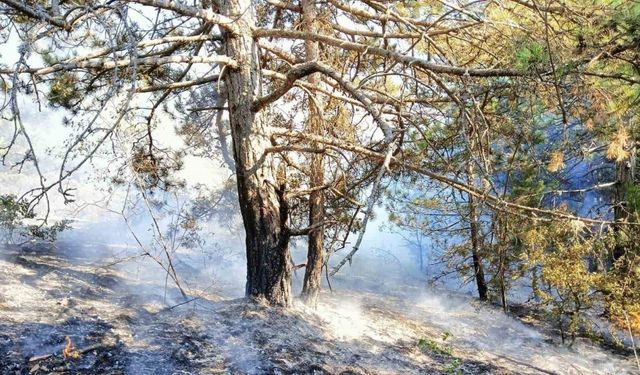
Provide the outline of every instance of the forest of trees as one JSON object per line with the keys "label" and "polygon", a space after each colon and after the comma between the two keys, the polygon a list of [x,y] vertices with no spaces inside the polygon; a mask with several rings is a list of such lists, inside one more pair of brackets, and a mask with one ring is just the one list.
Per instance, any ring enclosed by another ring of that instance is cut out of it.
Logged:
{"label": "forest of trees", "polygon": [[[173,178],[187,155],[203,155],[233,170],[246,238],[246,296],[284,307],[292,305],[292,267],[304,267],[302,299],[315,306],[322,281],[356,259],[364,232],[376,208],[384,204],[394,227],[426,236],[448,269],[474,284],[479,298],[509,308],[508,291],[517,284],[529,283],[534,301],[557,320],[568,335],[583,327],[582,314],[593,310],[625,328],[640,331],[640,178],[636,172],[640,91],[640,3],[621,0],[492,0],[470,1],[415,0],[399,1],[375,0],[0,0],[0,35],[5,50],[16,50],[17,61],[0,66],[2,127],[13,130],[0,146],[3,163],[12,168],[32,167],[40,174],[39,183],[21,197],[2,196],[3,221],[26,215],[42,220],[30,230],[43,236],[64,226],[48,227],[49,198],[56,193],[71,201],[76,188],[70,176],[91,165],[96,154],[112,153],[113,162],[108,171],[116,185],[123,170],[133,170],[140,191],[180,189],[181,182]],[[21,113],[48,106],[66,112],[64,124],[73,135],[58,148],[59,168],[55,176],[45,176],[38,163],[44,150],[35,150],[29,136],[47,129],[25,125]],[[159,124],[170,122],[185,142],[180,151],[157,146]],[[303,265],[291,264],[290,243],[296,237],[306,238],[307,260]],[[8,164],[20,144],[28,150]],[[123,152],[118,145],[122,139],[132,140]]]}

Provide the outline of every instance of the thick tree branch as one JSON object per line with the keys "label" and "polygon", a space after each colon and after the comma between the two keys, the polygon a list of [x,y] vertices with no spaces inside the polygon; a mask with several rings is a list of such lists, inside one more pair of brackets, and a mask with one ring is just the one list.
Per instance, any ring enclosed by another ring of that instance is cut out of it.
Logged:
{"label": "thick tree branch", "polygon": [[11,8],[20,12],[26,15],[31,18],[43,21],[67,31],[71,31],[71,26],[62,19],[58,17],[54,17],[50,15],[43,9],[39,7],[35,8],[28,6],[24,1],[8,0],[0,0],[0,3],[4,3]]}
{"label": "thick tree branch", "polygon": [[290,69],[286,76],[285,83],[273,92],[254,101],[252,108],[254,111],[258,111],[275,101],[288,92],[298,80],[308,75],[318,72],[323,73],[337,82],[343,90],[358,100],[366,110],[374,119],[384,133],[385,139],[388,143],[393,136],[393,132],[392,128],[382,116],[382,113],[373,106],[373,102],[363,94],[352,84],[341,77],[335,70],[328,66],[319,62],[309,62],[296,65]]}
{"label": "thick tree branch", "polygon": [[315,230],[319,230],[323,228],[325,225],[334,223],[338,223],[337,221],[333,220],[326,220],[315,224],[308,227],[298,229],[296,228],[287,228],[287,235],[290,236],[305,236],[309,234],[311,232]]}
{"label": "thick tree branch", "polygon": [[167,90],[172,90],[177,89],[186,88],[212,82],[215,82],[219,80],[219,75],[216,74],[203,77],[198,79],[186,81],[173,82],[138,88],[136,92],[141,93],[158,91]]}
{"label": "thick tree branch", "polygon": [[287,72],[285,82],[279,87],[271,93],[255,100],[252,105],[252,109],[254,112],[258,112],[284,95],[293,87],[297,80],[319,71],[320,69],[319,65],[314,62],[309,63],[304,63],[295,65]]}
{"label": "thick tree branch", "polygon": [[218,25],[234,34],[239,34],[239,28],[235,20],[231,18],[214,12],[208,9],[197,8],[184,5],[172,0],[126,0],[126,2],[132,3],[136,3],[172,11],[176,13],[184,16],[198,18],[210,23]]}
{"label": "thick tree branch", "polygon": [[[405,20],[392,12],[386,12],[373,13],[360,8],[354,7],[344,3],[339,0],[328,0],[329,3],[333,5],[337,8],[347,13],[366,20],[375,20],[384,22],[391,21],[402,22],[404,24]],[[433,22],[423,21],[418,21],[416,20],[412,22],[417,26],[429,27],[433,26]]]}
{"label": "thick tree branch", "polygon": [[302,8],[299,6],[289,1],[271,0],[266,0],[267,3],[276,7],[300,13],[302,12]]}
{"label": "thick tree branch", "polygon": [[[572,220],[589,224],[599,224],[612,225],[616,223],[612,221],[592,219],[576,216],[562,211],[542,209],[523,205],[507,201],[499,197],[493,195],[455,179],[432,172],[422,167],[414,165],[392,157],[390,161],[390,165],[407,169],[428,177],[434,180],[445,184],[457,190],[465,192],[484,201],[492,202],[496,210],[500,210],[508,212],[527,212],[533,215],[532,218],[543,221],[551,221],[559,219]],[[341,149],[359,154],[380,162],[384,162],[386,155],[351,143],[333,138],[312,135],[281,128],[270,128],[274,135],[298,139],[303,139],[336,147]],[[630,225],[640,225],[640,223],[626,223]]]}
{"label": "thick tree branch", "polygon": [[459,26],[443,29],[431,29],[425,33],[417,32],[397,32],[385,33],[367,30],[360,30],[349,28],[343,25],[337,24],[332,25],[333,29],[348,35],[376,38],[401,39],[418,39],[427,36],[433,36],[451,34],[470,27],[480,24],[479,22],[471,22]]}
{"label": "thick tree branch", "polygon": [[448,65],[436,64],[425,59],[392,51],[382,48],[365,45],[340,39],[325,35],[303,32],[292,30],[259,28],[254,31],[254,37],[271,37],[287,39],[306,40],[312,40],[348,50],[365,54],[370,54],[387,58],[397,62],[410,66],[417,66],[435,73],[439,73],[460,76],[489,77],[505,77],[528,76],[533,74],[528,71],[513,69],[483,68],[467,68]]}
{"label": "thick tree branch", "polygon": [[293,54],[286,51],[272,43],[266,40],[262,39],[258,41],[258,46],[272,53],[283,60],[291,64],[298,64],[304,61]]}
{"label": "thick tree branch", "polygon": [[[69,71],[77,69],[103,69],[107,70],[119,67],[129,66],[133,61],[129,58],[114,60],[104,58],[95,60],[74,62],[63,62],[55,64],[49,67],[33,68],[15,70],[11,69],[0,69],[0,74],[11,74],[15,73],[22,74],[31,74],[37,76],[45,75],[60,71]],[[235,68],[238,66],[236,61],[226,56],[168,56],[164,57],[149,57],[136,59],[135,61],[138,66],[146,65],[153,66],[158,66],[166,64],[184,63],[193,64],[220,64]]]}
{"label": "thick tree branch", "polygon": [[537,9],[546,12],[558,14],[562,15],[568,11],[568,7],[558,6],[538,6],[535,1],[531,2],[524,0],[510,0],[510,1],[534,10]]}

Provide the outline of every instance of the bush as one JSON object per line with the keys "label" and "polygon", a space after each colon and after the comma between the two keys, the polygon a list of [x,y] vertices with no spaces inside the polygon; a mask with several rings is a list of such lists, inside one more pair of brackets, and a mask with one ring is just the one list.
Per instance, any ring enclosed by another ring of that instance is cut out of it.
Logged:
{"label": "bush", "polygon": [[33,212],[29,210],[29,206],[27,202],[19,199],[13,195],[0,195],[0,242],[5,243],[9,243],[24,242],[33,239],[37,239],[54,242],[59,233],[64,230],[69,228],[70,221],[64,220],[58,222],[51,225],[46,225],[46,222],[38,220]]}

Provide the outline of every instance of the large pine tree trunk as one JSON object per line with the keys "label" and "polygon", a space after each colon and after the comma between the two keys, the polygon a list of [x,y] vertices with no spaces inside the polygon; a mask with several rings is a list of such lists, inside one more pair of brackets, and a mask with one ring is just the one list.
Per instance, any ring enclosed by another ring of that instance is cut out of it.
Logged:
{"label": "large pine tree trunk", "polygon": [[246,236],[247,275],[246,294],[249,298],[264,299],[272,305],[290,306],[291,302],[291,270],[286,223],[288,214],[282,198],[284,194],[284,186],[280,186],[275,175],[275,167],[271,158],[261,161],[265,150],[270,144],[264,116],[259,113],[254,113],[251,108],[253,98],[260,94],[260,70],[256,47],[251,34],[251,27],[256,25],[251,0],[221,0],[220,11],[236,20],[240,33],[234,36],[225,31],[224,38],[225,53],[238,62],[239,68],[225,71],[225,80],[236,169],[239,200]]}
{"label": "large pine tree trunk", "polygon": [[[316,306],[321,283],[321,278],[324,261],[324,229],[320,227],[311,231],[308,236],[308,252],[303,287],[301,298],[310,306]],[[312,191],[309,197],[309,225],[313,226],[325,220],[325,203],[324,190]],[[309,99],[309,111],[308,130],[315,135],[322,135],[323,125],[323,102],[321,97],[316,96],[315,100]],[[313,154],[311,158],[310,173],[310,187],[318,187],[324,185],[324,154]],[[302,0],[303,22],[305,31],[317,32],[316,21],[316,7],[313,0]],[[319,59],[319,50],[317,42],[311,41],[305,41],[306,61],[313,61]],[[308,79],[311,84],[316,85],[320,84],[319,74],[313,74]]]}

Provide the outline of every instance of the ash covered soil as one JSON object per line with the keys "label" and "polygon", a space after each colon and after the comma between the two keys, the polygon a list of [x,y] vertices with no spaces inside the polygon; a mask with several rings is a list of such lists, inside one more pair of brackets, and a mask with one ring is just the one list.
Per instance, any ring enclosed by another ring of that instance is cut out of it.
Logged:
{"label": "ash covered soil", "polygon": [[[345,289],[323,294],[317,310],[308,309],[300,303],[287,311],[223,297],[211,291],[188,288],[195,299],[185,304],[180,294],[158,282],[164,278],[141,274],[152,272],[162,275],[161,268],[142,271],[116,264],[107,267],[85,248],[58,246],[0,247],[0,374],[373,374],[614,374],[635,373],[630,355],[610,353],[581,339],[571,348],[560,345],[557,338],[541,330],[504,315],[494,308],[470,303],[472,299],[452,294],[418,292],[385,294]],[[72,342],[72,358],[62,358],[67,336]]]}

